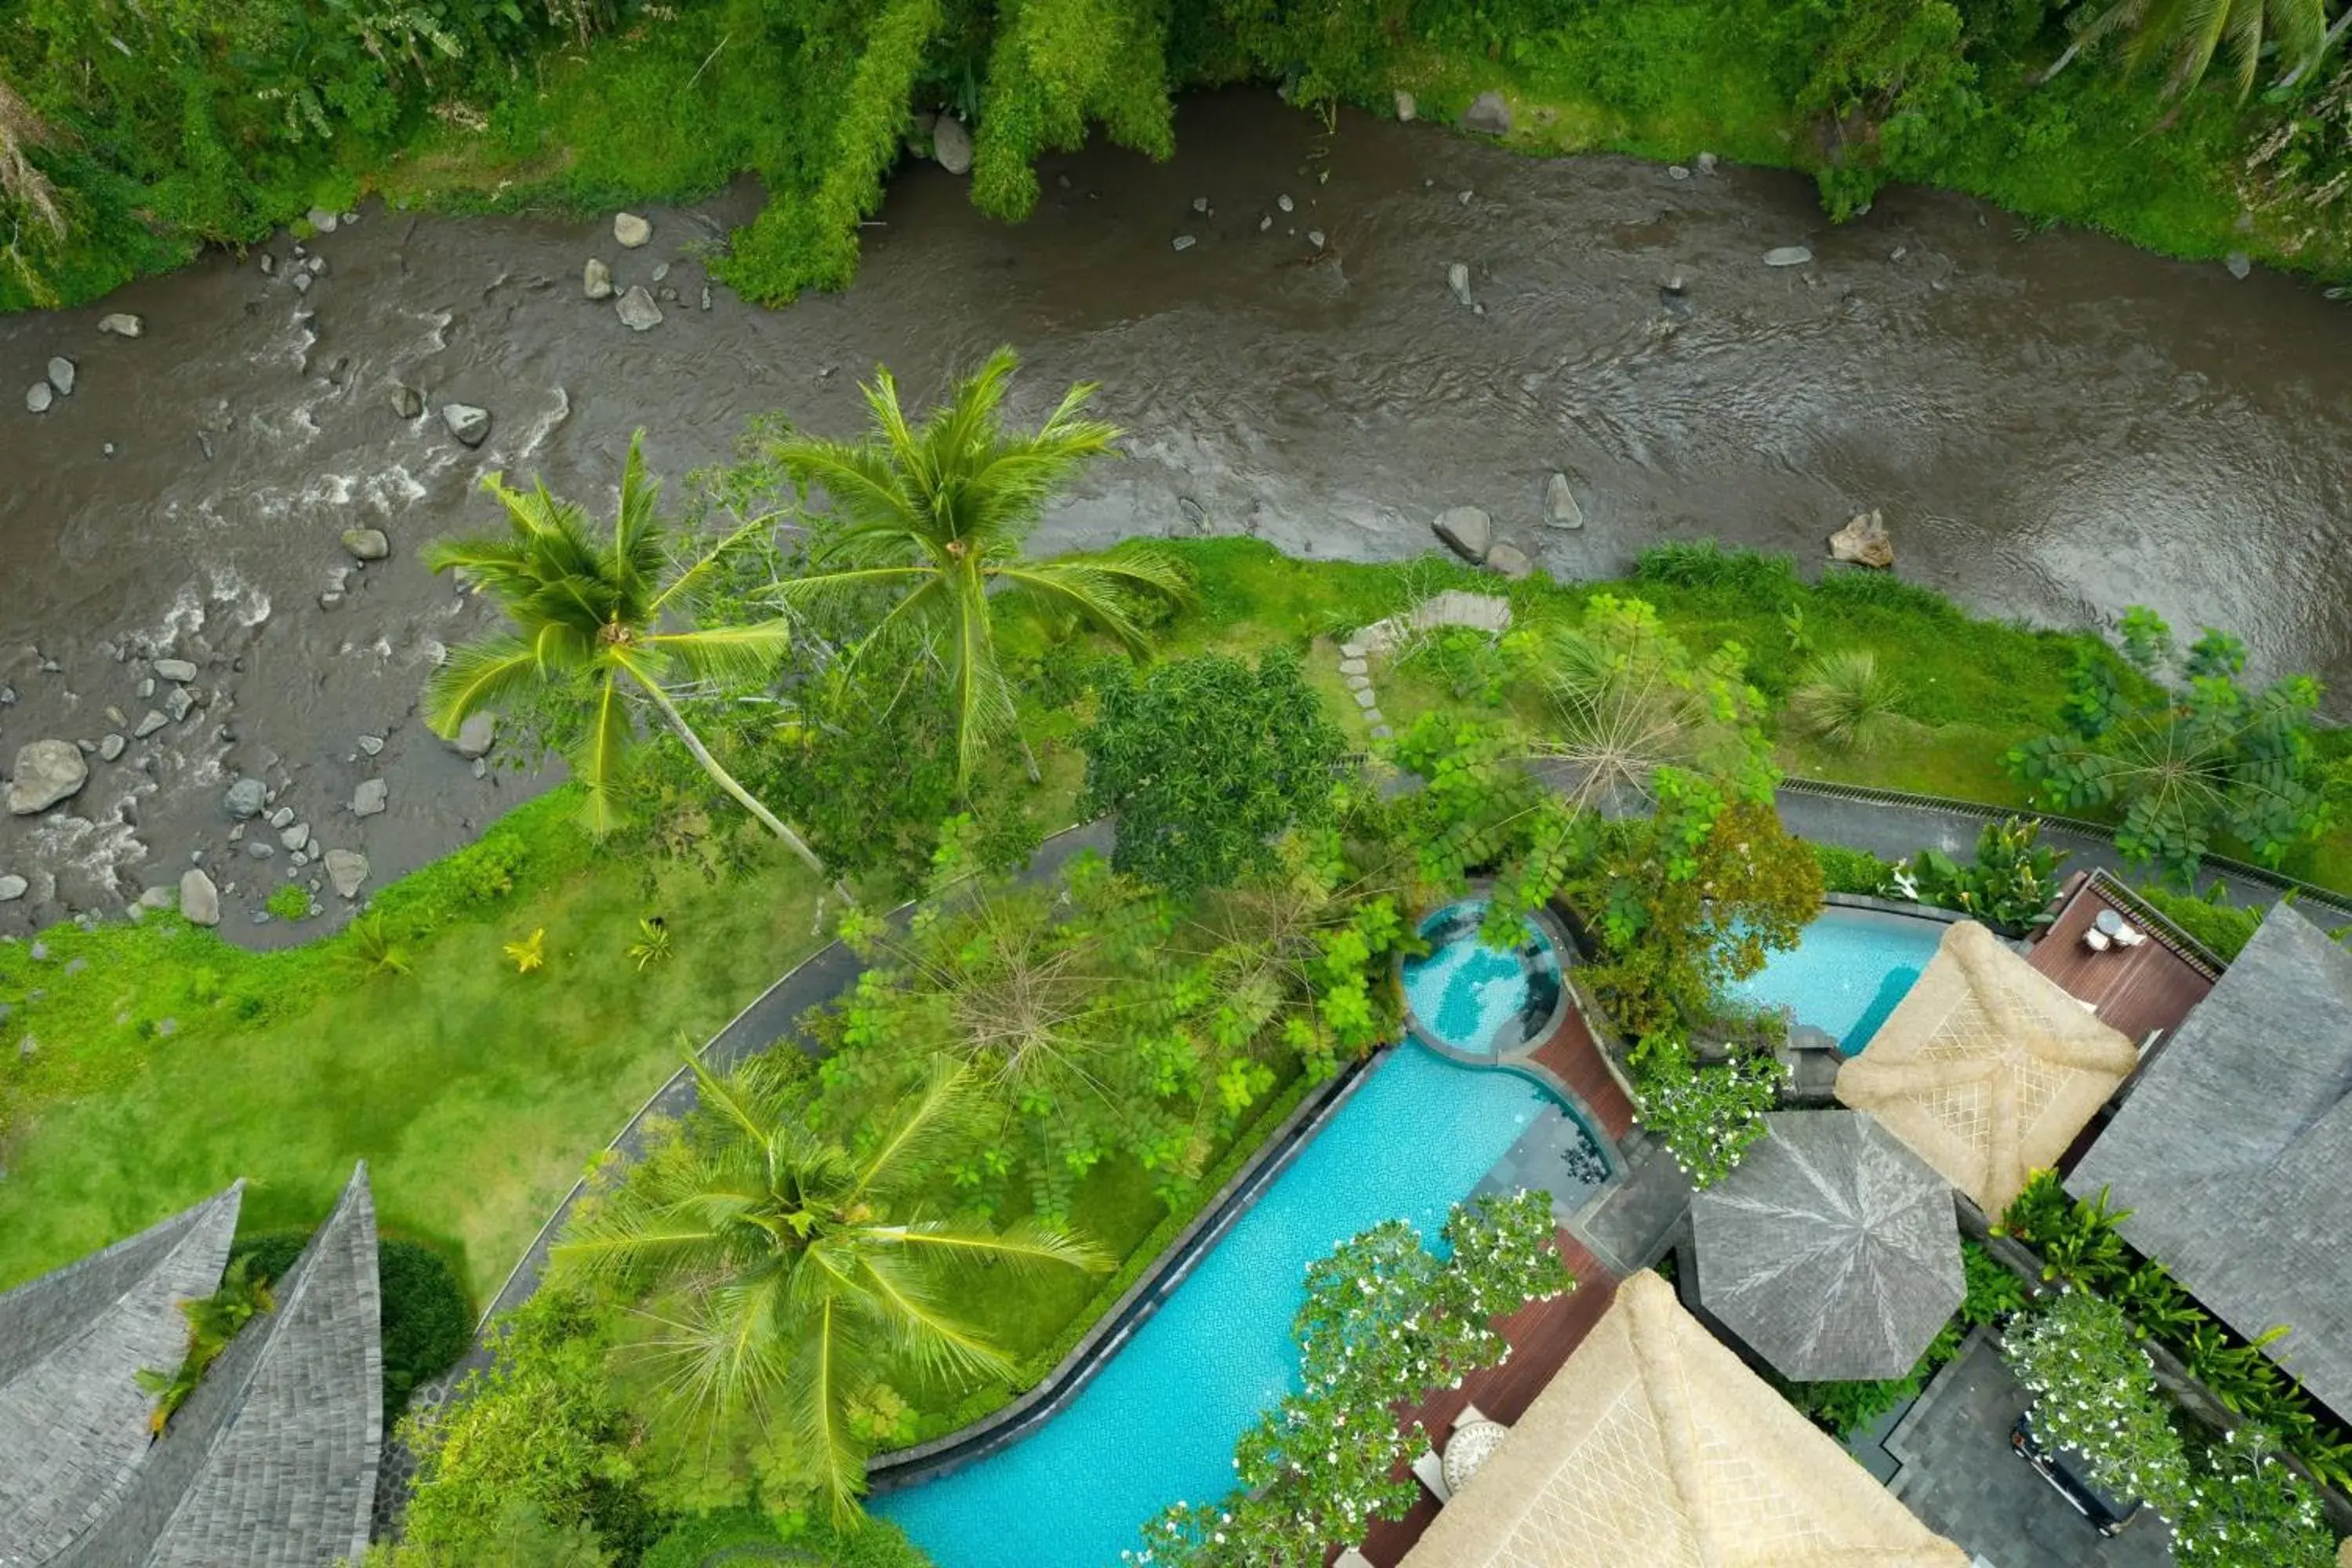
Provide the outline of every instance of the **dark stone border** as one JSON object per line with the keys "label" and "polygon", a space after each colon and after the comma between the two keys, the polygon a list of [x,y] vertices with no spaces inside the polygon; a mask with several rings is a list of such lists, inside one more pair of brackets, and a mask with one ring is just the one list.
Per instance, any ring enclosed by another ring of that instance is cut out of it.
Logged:
{"label": "dark stone border", "polygon": [[1888,899],[1875,896],[1825,891],[1822,900],[1824,908],[1850,908],[1895,916],[1908,917],[1949,925],[1973,919],[1967,913],[1927,903]]}
{"label": "dark stone border", "polygon": [[1160,1258],[1105,1312],[1046,1377],[1004,1406],[953,1434],[871,1458],[868,1467],[869,1495],[883,1495],[949,1475],[1009,1447],[1056,1415],[1081,1394],[1099,1371],[1155,1313],[1356,1091],[1398,1047],[1391,1044],[1354,1063],[1325,1085],[1314,1089],[1260,1144],[1259,1149],[1161,1253]]}

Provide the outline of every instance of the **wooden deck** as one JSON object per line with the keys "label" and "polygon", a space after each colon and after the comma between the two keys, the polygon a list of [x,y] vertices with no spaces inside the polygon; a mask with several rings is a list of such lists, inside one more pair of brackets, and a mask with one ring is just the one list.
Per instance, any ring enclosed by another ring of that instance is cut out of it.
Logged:
{"label": "wooden deck", "polygon": [[[1532,1304],[1498,1324],[1514,1349],[1507,1363],[1470,1375],[1460,1388],[1439,1390],[1402,1418],[1405,1426],[1418,1420],[1441,1445],[1465,1405],[1475,1404],[1484,1415],[1508,1425],[1516,1423],[1611,1305],[1616,1281],[1590,1252],[1563,1229],[1556,1236],[1564,1260],[1579,1282],[1578,1288],[1552,1300]],[[1436,1517],[1441,1505],[1423,1489],[1412,1509],[1402,1519],[1379,1523],[1358,1549],[1378,1568],[1394,1568]]]}
{"label": "wooden deck", "polygon": [[2105,895],[2097,878],[2079,877],[2030,954],[2028,963],[2079,999],[2096,1005],[2097,1016],[2140,1047],[2156,1032],[2168,1037],[2212,988],[2215,977],[2200,959],[2173,946],[2164,931],[2151,930],[2149,941],[2136,947],[2096,952],[2084,946],[2081,938],[2102,910],[2113,910],[2132,926],[2147,931],[2147,922],[2134,910]]}
{"label": "wooden deck", "polygon": [[1622,1142],[1634,1122],[1634,1108],[1610,1071],[1578,1007],[1570,1005],[1559,1028],[1530,1055],[1531,1061],[1557,1077],[1582,1103],[1612,1142]]}

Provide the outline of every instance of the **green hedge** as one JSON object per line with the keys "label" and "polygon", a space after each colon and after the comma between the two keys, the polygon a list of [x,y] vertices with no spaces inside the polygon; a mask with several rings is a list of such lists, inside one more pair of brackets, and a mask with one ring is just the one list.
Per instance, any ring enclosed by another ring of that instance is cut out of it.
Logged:
{"label": "green hedge", "polygon": [[[454,1365],[469,1345],[475,1319],[453,1268],[440,1254],[417,1243],[390,1237],[379,1241],[378,1269],[382,1308],[381,1331],[384,1418],[388,1426],[404,1410],[414,1389]],[[273,1283],[283,1278],[312,1235],[299,1229],[264,1232],[237,1239],[230,1258],[249,1258],[254,1272]]]}

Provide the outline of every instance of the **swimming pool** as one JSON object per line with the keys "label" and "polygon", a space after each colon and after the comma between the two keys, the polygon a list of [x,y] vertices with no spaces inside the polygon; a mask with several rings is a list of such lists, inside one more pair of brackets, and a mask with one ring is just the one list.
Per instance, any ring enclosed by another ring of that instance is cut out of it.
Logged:
{"label": "swimming pool", "polygon": [[1432,952],[1403,962],[1401,974],[1412,1024],[1422,1035],[1453,1050],[1492,1057],[1541,1040],[1558,1025],[1561,1001],[1560,963],[1552,940],[1531,921],[1526,940],[1514,949],[1496,949],[1479,939],[1478,929],[1488,907],[1486,900],[1472,899],[1445,907],[1427,917],[1417,929]]}
{"label": "swimming pool", "polygon": [[1792,1007],[1796,1021],[1835,1037],[1846,1056],[1860,1052],[1916,982],[1937,950],[1946,927],[1942,922],[1874,910],[1829,906],[1806,928],[1797,949],[1772,954],[1762,972],[1731,988],[1736,996],[1755,1005]]}
{"label": "swimming pool", "polygon": [[1406,1217],[1433,1241],[1447,1212],[1555,1101],[1517,1073],[1461,1067],[1409,1043],[1384,1060],[1163,1304],[1072,1403],[1016,1445],[951,1475],[874,1500],[873,1510],[900,1526],[943,1568],[1104,1568],[1140,1543],[1139,1527],[1171,1502],[1220,1497],[1233,1486],[1232,1448],[1245,1426],[1291,1388],[1297,1353],[1290,1325],[1302,1296],[1304,1268],[1340,1241],[1387,1218]]}

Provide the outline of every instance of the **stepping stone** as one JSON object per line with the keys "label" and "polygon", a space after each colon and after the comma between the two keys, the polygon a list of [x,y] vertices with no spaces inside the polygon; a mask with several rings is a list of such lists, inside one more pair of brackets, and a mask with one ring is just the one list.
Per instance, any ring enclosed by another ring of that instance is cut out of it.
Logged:
{"label": "stepping stone", "polygon": [[1352,656],[1342,659],[1339,667],[1341,673],[1348,676],[1364,676],[1368,670],[1367,659],[1360,656]]}
{"label": "stepping stone", "polygon": [[1393,739],[1393,729],[1384,721],[1373,725],[1370,732],[1373,738],[1379,740]]}
{"label": "stepping stone", "polygon": [[1377,704],[1377,695],[1368,689],[1355,690],[1354,696],[1360,707],[1368,711],[1375,709]]}
{"label": "stepping stone", "polygon": [[1359,672],[1347,675],[1344,682],[1351,691],[1362,691],[1370,689],[1370,683],[1366,674]]}
{"label": "stepping stone", "polygon": [[[1342,644],[1339,649],[1343,661],[1360,660],[1365,658],[1368,650],[1362,643],[1351,640]],[[1346,668],[1344,661],[1341,668]]]}

